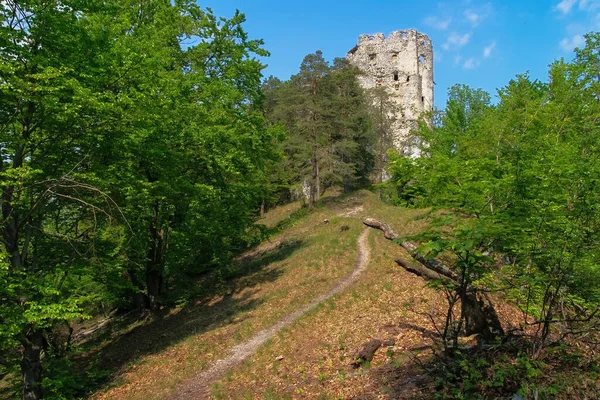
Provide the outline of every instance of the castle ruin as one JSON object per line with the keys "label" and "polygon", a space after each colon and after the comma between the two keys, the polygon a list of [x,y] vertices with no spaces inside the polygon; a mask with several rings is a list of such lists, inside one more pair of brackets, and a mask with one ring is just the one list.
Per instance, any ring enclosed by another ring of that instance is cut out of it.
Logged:
{"label": "castle ruin", "polygon": [[427,35],[419,33],[414,29],[393,31],[387,38],[381,33],[371,35],[365,34],[359,36],[358,44],[347,53],[347,58],[351,64],[359,68],[363,73],[359,78],[361,86],[366,89],[371,89],[380,86],[386,89],[392,101],[398,105],[392,125],[392,142],[397,151],[408,156],[418,156],[418,150],[411,138],[410,132],[418,126],[418,121],[422,114],[433,110],[433,50],[431,42]]}

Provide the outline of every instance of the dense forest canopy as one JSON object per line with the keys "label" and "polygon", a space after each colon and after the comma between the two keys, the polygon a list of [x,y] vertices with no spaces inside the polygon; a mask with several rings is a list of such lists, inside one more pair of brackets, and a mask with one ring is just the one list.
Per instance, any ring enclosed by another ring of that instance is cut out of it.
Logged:
{"label": "dense forest canopy", "polygon": [[[291,79],[263,78],[260,57],[269,55],[260,40],[251,40],[243,28],[244,14],[223,19],[187,0],[103,0],[10,0],[0,3],[0,152],[1,251],[0,266],[0,376],[21,377],[16,387],[24,399],[87,396],[85,384],[72,378],[71,324],[115,309],[151,312],[184,301],[192,281],[203,275],[225,276],[232,271],[232,258],[264,238],[267,230],[254,222],[266,208],[299,199],[312,208],[329,188],[339,187],[345,192],[373,185],[383,199],[405,207],[430,208],[432,228],[417,237],[427,258],[450,253],[460,279],[440,286],[464,303],[469,291],[499,292],[523,310],[523,325],[532,326],[526,348],[531,359],[538,359],[550,342],[590,339],[600,325],[596,314],[600,297],[600,139],[598,123],[600,116],[600,34],[590,34],[571,62],[560,60],[550,65],[548,82],[535,81],[521,74],[498,91],[497,105],[485,91],[458,84],[450,89],[446,109],[435,114],[435,127],[424,125],[415,134],[422,146],[419,159],[404,158],[390,150],[394,109],[385,90],[364,91],[356,81],[361,72],[339,57],[329,64],[320,51],[307,55]],[[455,316],[450,306],[447,329],[454,340],[462,333],[464,315]]]}

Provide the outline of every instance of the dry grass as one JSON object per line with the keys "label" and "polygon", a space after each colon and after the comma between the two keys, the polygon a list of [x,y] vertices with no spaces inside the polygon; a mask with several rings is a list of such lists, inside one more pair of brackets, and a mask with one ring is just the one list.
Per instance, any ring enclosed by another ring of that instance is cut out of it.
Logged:
{"label": "dry grass", "polygon": [[257,221],[258,224],[263,224],[269,228],[273,228],[280,224],[287,219],[290,218],[293,213],[297,212],[301,209],[302,205],[302,201],[297,201],[295,202],[279,206],[278,206],[266,212],[264,216]]}
{"label": "dry grass", "polygon": [[[229,374],[213,387],[213,397],[218,398],[250,399],[315,398],[414,398],[420,391],[416,377],[420,374],[412,359],[427,355],[432,336],[437,335],[429,315],[438,315],[445,303],[440,294],[424,286],[423,280],[400,269],[391,261],[404,250],[384,239],[379,231],[371,231],[372,259],[368,270],[355,286],[303,318],[262,349],[242,366]],[[353,355],[367,341],[373,337],[381,339],[395,339],[396,346],[380,349],[369,367],[356,370],[351,367]],[[376,216],[393,218],[396,226],[404,225],[408,229],[399,231],[405,234],[413,233],[418,227],[411,219],[413,212],[401,212],[385,214],[385,210]],[[377,200],[365,197],[365,213],[370,215],[369,204]]]}
{"label": "dry grass", "polygon": [[[400,235],[412,235],[424,230],[426,210],[408,210],[382,204],[371,192],[362,191],[346,196],[329,196],[310,212],[297,203],[274,208],[260,220],[273,235],[243,262],[245,274],[227,282],[218,291],[224,295],[199,297],[183,306],[143,320],[125,319],[111,325],[90,341],[93,347],[86,356],[88,362],[96,356],[100,365],[113,373],[110,382],[90,397],[94,399],[163,399],[189,378],[226,356],[231,349],[328,290],[354,268],[357,252],[357,239],[363,228],[362,221],[369,216],[388,222]],[[431,360],[433,340],[442,324],[446,303],[441,293],[427,287],[423,280],[396,266],[394,257],[409,257],[402,248],[385,239],[380,231],[372,230],[369,234],[371,259],[367,270],[353,286],[316,307],[277,335],[211,387],[212,396],[216,399],[430,399],[434,390],[432,378],[423,372],[422,364]],[[396,344],[379,349],[372,362],[354,370],[351,365],[355,353],[371,338],[393,339]],[[494,303],[502,321],[516,325],[520,317],[516,308],[496,297]],[[207,287],[207,293],[215,293],[214,287]],[[197,285],[208,285],[206,279]]]}
{"label": "dry grass", "polygon": [[[189,377],[224,357],[233,346],[247,340],[256,333],[325,292],[352,270],[356,257],[356,244],[365,217],[376,217],[391,224],[400,235],[412,235],[423,229],[424,220],[414,219],[426,211],[402,209],[382,204],[371,192],[362,191],[348,196],[326,198],[315,210],[308,212],[296,204],[279,207],[267,213],[261,221],[275,234],[251,263],[248,274],[228,283],[227,295],[202,299],[128,331],[118,332],[106,343],[103,359],[120,367],[109,386],[91,396],[96,399],[163,399]],[[212,396],[218,399],[338,399],[431,398],[431,382],[419,366],[419,360],[430,356],[432,340],[438,333],[434,324],[441,325],[446,302],[440,293],[425,286],[424,281],[396,266],[392,259],[405,254],[403,249],[384,239],[381,232],[373,230],[370,234],[371,259],[368,269],[351,288],[311,310],[290,327],[283,330],[241,365],[229,372],[212,387]],[[367,340],[374,338],[395,340],[395,346],[381,348],[371,363],[358,369],[351,368],[353,356]],[[510,314],[510,308],[500,310]]]}
{"label": "dry grass", "polygon": [[[360,219],[336,217],[336,209],[345,207],[343,202],[332,207],[324,206],[299,219],[290,218],[299,208],[291,206],[274,210],[274,216],[267,214],[265,221],[271,228],[288,219],[291,221],[287,229],[270,240],[275,241],[281,240],[285,244],[253,261],[253,273],[231,282],[227,295],[205,299],[172,312],[113,339],[105,348],[103,358],[121,366],[109,387],[93,396],[98,399],[149,399],[162,398],[193,373],[203,369],[211,363],[225,356],[231,347],[248,339],[255,333],[272,324],[283,316],[299,308],[318,295],[325,292],[353,268],[356,255],[356,240],[362,228]],[[139,348],[137,352],[122,357],[122,351],[131,348]],[[351,227],[346,231],[340,231],[342,224]]]}

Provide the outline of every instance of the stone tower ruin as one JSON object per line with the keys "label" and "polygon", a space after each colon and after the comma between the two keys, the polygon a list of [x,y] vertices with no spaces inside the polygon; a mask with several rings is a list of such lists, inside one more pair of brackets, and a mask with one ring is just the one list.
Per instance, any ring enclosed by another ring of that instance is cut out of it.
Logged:
{"label": "stone tower ruin", "polygon": [[391,100],[398,105],[395,114],[395,119],[392,125],[392,141],[396,150],[408,156],[418,156],[418,151],[409,133],[418,126],[418,121],[422,114],[433,110],[433,50],[431,42],[427,35],[420,33],[414,29],[393,31],[387,38],[381,33],[371,35],[367,34],[359,35],[358,44],[347,53],[347,58],[351,64],[359,68],[364,73],[359,78],[361,86],[366,89],[375,88],[381,86],[385,88],[389,95]]}

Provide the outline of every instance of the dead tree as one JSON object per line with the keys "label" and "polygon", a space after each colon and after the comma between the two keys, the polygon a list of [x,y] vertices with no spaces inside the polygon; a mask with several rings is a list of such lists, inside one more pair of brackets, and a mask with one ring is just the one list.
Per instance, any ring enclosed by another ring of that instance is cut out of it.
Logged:
{"label": "dead tree", "polygon": [[[504,333],[497,314],[492,303],[486,293],[476,286],[465,284],[465,280],[455,270],[438,260],[427,258],[417,252],[417,245],[408,241],[401,241],[400,245],[419,263],[398,259],[394,261],[404,269],[427,280],[439,280],[447,287],[451,287],[455,292],[461,303],[461,313],[464,324],[465,335],[469,336],[474,334],[478,334],[485,339],[504,335]],[[369,218],[363,222],[368,226],[383,231],[386,239],[397,240],[401,237],[388,225],[375,219]]]}

